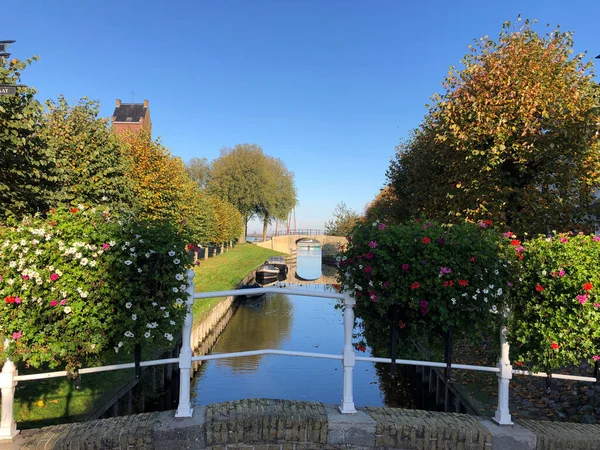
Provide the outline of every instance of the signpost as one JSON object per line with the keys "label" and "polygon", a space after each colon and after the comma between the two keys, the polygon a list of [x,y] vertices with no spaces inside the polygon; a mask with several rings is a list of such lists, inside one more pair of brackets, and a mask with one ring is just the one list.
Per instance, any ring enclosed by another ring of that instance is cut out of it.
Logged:
{"label": "signpost", "polygon": [[0,40],[0,57],[8,58],[10,55],[11,54],[6,52],[6,48],[7,44],[11,44],[15,42],[14,40]]}
{"label": "signpost", "polygon": [[0,96],[7,96],[5,95],[11,96],[16,94],[16,86],[12,85],[0,85]]}

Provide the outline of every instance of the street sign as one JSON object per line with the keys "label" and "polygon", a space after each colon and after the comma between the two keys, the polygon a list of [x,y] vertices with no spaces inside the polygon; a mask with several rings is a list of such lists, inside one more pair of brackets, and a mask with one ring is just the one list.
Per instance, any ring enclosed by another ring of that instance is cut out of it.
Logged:
{"label": "street sign", "polygon": [[4,85],[0,85],[0,96],[9,95],[15,95],[16,93],[16,87],[14,86]]}

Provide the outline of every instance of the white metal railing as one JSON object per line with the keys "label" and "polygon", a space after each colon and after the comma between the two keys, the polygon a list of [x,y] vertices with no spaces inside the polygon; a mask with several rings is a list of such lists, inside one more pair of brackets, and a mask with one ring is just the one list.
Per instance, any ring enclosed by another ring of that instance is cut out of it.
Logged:
{"label": "white metal railing", "polygon": [[[182,333],[182,346],[179,357],[141,362],[140,366],[145,367],[165,364],[178,363],[180,371],[180,382],[179,403],[174,417],[191,417],[193,412],[190,399],[191,373],[192,362],[268,354],[341,360],[343,368],[343,387],[341,403],[339,409],[342,414],[356,413],[353,396],[353,370],[356,361],[391,363],[391,358],[384,358],[356,356],[352,342],[355,299],[347,293],[315,292],[293,289],[272,287],[200,293],[194,293],[193,270],[187,270],[187,312]],[[193,356],[190,342],[193,322],[192,307],[195,300],[215,297],[252,295],[265,293],[278,293],[343,300],[344,343],[341,354],[329,354],[271,349],[197,356]],[[541,377],[547,377],[548,373],[534,373],[527,371],[513,369],[509,359],[509,345],[506,339],[507,330],[503,325],[500,332],[500,358],[497,365],[493,367],[459,364],[451,364],[449,368],[497,373],[498,379],[498,405],[493,420],[500,425],[512,425],[508,402],[509,396],[509,382],[514,374]],[[14,417],[14,393],[18,382],[44,379],[67,376],[67,371],[62,371],[25,375],[19,375],[13,361],[6,360],[0,375],[0,385],[2,401],[2,412],[0,426],[0,439],[10,439],[18,434]],[[126,363],[106,366],[80,369],[78,373],[83,374],[134,368],[135,363]],[[396,359],[397,364],[444,368],[448,367],[446,363],[438,362]],[[552,374],[552,378],[590,382],[595,382],[597,378],[556,374]]]}

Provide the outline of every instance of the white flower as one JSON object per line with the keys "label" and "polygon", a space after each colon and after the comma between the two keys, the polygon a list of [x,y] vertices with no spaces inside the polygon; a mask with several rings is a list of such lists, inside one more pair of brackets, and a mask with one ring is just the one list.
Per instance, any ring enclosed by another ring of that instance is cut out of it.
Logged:
{"label": "white flower", "polygon": [[170,325],[174,325],[177,323],[175,321],[171,320],[170,321]]}
{"label": "white flower", "polygon": [[119,348],[123,346],[123,342],[119,342],[118,345]]}
{"label": "white flower", "polygon": [[125,305],[126,308],[129,309],[132,307],[132,303],[131,302],[127,302]]}
{"label": "white flower", "polygon": [[129,245],[130,247],[130,242],[127,241],[123,244],[128,247]]}
{"label": "white flower", "polygon": [[82,258],[82,253],[78,252],[75,254],[76,259],[77,258],[78,259]]}
{"label": "white flower", "polygon": [[133,263],[131,262],[133,261],[127,260],[123,262],[127,265],[131,265]]}
{"label": "white flower", "polygon": [[83,258],[80,260],[80,264],[83,266],[87,265],[88,263],[89,262],[87,258]]}
{"label": "white flower", "polygon": [[457,300],[455,298],[451,298],[451,301],[453,305],[456,304]]}
{"label": "white flower", "polygon": [[182,299],[181,298],[177,298],[175,302],[176,302],[176,304],[180,305],[184,303]]}
{"label": "white flower", "polygon": [[107,201],[108,199],[108,197],[104,196],[100,199],[103,201]]}
{"label": "white flower", "polygon": [[152,306],[156,306],[159,304],[156,302],[152,302]]}
{"label": "white flower", "polygon": [[137,254],[136,253],[132,253],[131,256],[133,257],[137,257]]}
{"label": "white flower", "polygon": [[114,349],[117,354],[119,351],[119,347],[115,346]]}
{"label": "white flower", "polygon": [[496,269],[494,272],[495,275],[499,275],[499,271]]}
{"label": "white flower", "polygon": [[497,307],[496,305],[492,305],[491,310],[490,308],[490,312],[494,313],[495,314],[499,313],[498,312]]}
{"label": "white flower", "polygon": [[174,293],[180,292],[179,291],[179,289],[177,287],[173,287],[172,289]]}
{"label": "white flower", "polygon": [[501,296],[503,292],[502,288],[499,288],[497,291],[497,295],[500,296]]}
{"label": "white flower", "polygon": [[109,244],[111,247],[117,244],[116,243],[115,241],[114,241],[110,241]]}
{"label": "white flower", "polygon": [[164,317],[167,318],[169,317],[169,312],[167,311],[164,312]]}
{"label": "white flower", "polygon": [[168,339],[166,340],[172,341],[173,339],[173,338],[172,334],[168,333],[165,333],[164,336]]}
{"label": "white flower", "polygon": [[161,310],[165,310],[167,308],[165,306],[161,306],[159,309]]}
{"label": "white flower", "polygon": [[127,337],[132,338],[134,337],[134,334],[130,331],[127,331],[123,334]]}
{"label": "white flower", "polygon": [[16,267],[17,263],[16,261],[12,261],[9,263],[9,267],[12,268]]}
{"label": "white flower", "polygon": [[145,255],[146,258],[150,258],[150,255],[152,255],[148,252],[146,252]]}
{"label": "white flower", "polygon": [[140,268],[137,269],[138,273],[142,273],[142,269]]}
{"label": "white flower", "polygon": [[375,222],[373,222],[372,226],[375,227],[379,224],[378,223],[377,221]]}
{"label": "white flower", "polygon": [[71,308],[67,306],[67,307],[64,308],[64,312],[67,314],[71,313],[72,309]]}
{"label": "white flower", "polygon": [[137,320],[137,316],[136,314],[132,314],[132,316],[131,316],[133,321],[136,321]]}
{"label": "white flower", "polygon": [[180,281],[183,280],[183,275],[181,274],[177,274],[176,277],[176,279]]}
{"label": "white flower", "polygon": [[170,251],[169,250],[168,255],[172,257],[173,256],[177,253],[174,251]]}
{"label": "white flower", "polygon": [[92,262],[91,260],[89,264],[90,266],[91,267],[95,267],[97,265],[96,261],[92,260]]}
{"label": "white flower", "polygon": [[147,338],[150,338],[151,334],[148,330],[144,335],[146,339]]}
{"label": "white flower", "polygon": [[78,209],[83,210],[84,209],[84,205],[80,204],[78,205]]}
{"label": "white flower", "polygon": [[174,264],[178,265],[180,262],[180,260],[178,259],[174,259],[173,262]]}
{"label": "white flower", "polygon": [[144,243],[144,240],[143,239],[139,239],[140,244],[141,243]]}
{"label": "white flower", "polygon": [[141,236],[142,235],[136,234],[135,237],[135,239],[139,239]]}
{"label": "white flower", "polygon": [[66,298],[67,296],[67,292],[65,291],[61,291],[61,294],[63,298]]}
{"label": "white flower", "polygon": [[488,294],[489,292],[489,291],[487,288],[483,290],[483,292],[484,294]]}
{"label": "white flower", "polygon": [[180,288],[181,291],[183,291],[188,287],[185,285],[181,285]]}
{"label": "white flower", "polygon": [[152,329],[156,328],[159,325],[155,322],[151,322],[153,323],[147,323],[146,327]]}
{"label": "white flower", "polygon": [[86,291],[82,292],[80,292],[80,296],[83,298],[87,298],[88,296],[88,292]]}
{"label": "white flower", "polygon": [[130,250],[132,253],[135,252],[135,247],[131,247]]}
{"label": "white flower", "polygon": [[363,269],[363,266],[361,265],[359,265],[359,269]]}
{"label": "white flower", "polygon": [[547,274],[547,272],[548,271],[544,270],[540,273],[544,276],[548,275]]}

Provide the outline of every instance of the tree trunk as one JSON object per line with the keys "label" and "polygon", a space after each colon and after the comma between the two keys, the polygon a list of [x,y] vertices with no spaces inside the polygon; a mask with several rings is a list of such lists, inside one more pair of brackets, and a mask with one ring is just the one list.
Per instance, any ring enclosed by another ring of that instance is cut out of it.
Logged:
{"label": "tree trunk", "polygon": [[249,219],[248,215],[244,215],[243,217],[244,225],[242,232],[242,235],[240,236],[239,243],[245,243],[247,234],[248,224]]}
{"label": "tree trunk", "polygon": [[267,231],[269,220],[269,216],[267,215],[266,214],[263,220],[263,229],[262,238],[264,242],[266,239]]}

